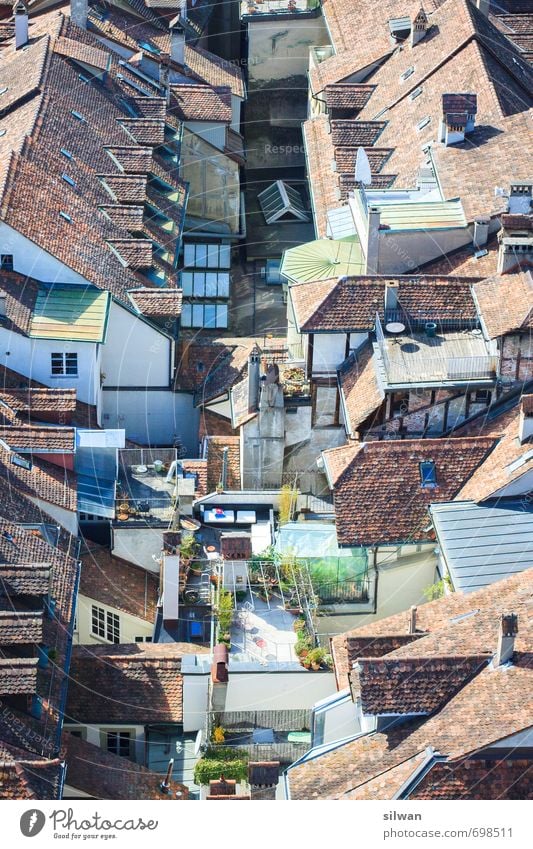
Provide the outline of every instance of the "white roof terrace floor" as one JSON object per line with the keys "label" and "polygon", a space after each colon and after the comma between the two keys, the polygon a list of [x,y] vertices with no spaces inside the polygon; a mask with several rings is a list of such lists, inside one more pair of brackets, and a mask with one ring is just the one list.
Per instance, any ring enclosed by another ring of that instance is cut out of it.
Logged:
{"label": "white roof terrace floor", "polygon": [[304,671],[294,650],[297,638],[293,628],[295,617],[284,609],[281,600],[274,596],[269,602],[263,601],[254,593],[251,597],[250,593],[244,602],[238,604],[231,632],[231,649],[229,660],[233,662],[280,666],[296,671]]}
{"label": "white roof terrace floor", "polygon": [[495,376],[497,359],[478,330],[461,330],[454,332],[437,333],[432,337],[423,332],[408,332],[395,337],[385,336],[382,348],[379,344],[375,346],[382,378],[386,385],[418,383],[434,383],[491,382]]}

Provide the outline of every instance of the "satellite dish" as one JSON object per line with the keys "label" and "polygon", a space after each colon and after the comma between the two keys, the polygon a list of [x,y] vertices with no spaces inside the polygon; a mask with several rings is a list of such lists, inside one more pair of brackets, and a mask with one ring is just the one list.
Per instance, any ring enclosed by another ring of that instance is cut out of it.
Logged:
{"label": "satellite dish", "polygon": [[355,181],[358,183],[362,183],[365,185],[370,185],[372,181],[370,165],[365,149],[363,147],[359,147],[357,152],[355,170]]}

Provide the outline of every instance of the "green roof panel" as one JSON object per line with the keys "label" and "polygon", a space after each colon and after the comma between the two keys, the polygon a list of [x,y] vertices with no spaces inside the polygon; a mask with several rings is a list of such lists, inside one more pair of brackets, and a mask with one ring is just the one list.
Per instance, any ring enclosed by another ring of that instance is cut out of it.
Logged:
{"label": "green roof panel", "polygon": [[110,300],[109,293],[90,286],[57,284],[47,285],[41,283],[33,312],[30,330],[30,336],[34,338],[102,343],[105,339]]}

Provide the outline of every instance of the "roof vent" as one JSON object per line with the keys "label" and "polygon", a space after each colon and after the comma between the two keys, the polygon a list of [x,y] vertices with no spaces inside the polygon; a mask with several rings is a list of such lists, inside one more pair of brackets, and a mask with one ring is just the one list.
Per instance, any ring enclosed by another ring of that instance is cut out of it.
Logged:
{"label": "roof vent", "polygon": [[14,7],[15,29],[15,42],[16,50],[27,45],[29,36],[28,29],[28,8],[26,4],[23,0],[19,0]]}
{"label": "roof vent", "polygon": [[498,667],[511,661],[514,652],[515,642],[515,638],[518,633],[518,616],[513,613],[509,614],[502,614],[499,625],[498,642],[495,656],[493,662],[494,667]]}

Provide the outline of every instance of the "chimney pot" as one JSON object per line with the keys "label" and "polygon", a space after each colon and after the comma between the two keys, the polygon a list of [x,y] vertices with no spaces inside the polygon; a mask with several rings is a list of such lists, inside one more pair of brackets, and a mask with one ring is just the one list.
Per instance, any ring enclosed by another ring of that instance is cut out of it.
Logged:
{"label": "chimney pot", "polygon": [[417,606],[411,606],[410,610],[409,623],[409,634],[416,634]]}

